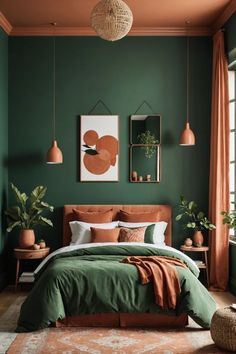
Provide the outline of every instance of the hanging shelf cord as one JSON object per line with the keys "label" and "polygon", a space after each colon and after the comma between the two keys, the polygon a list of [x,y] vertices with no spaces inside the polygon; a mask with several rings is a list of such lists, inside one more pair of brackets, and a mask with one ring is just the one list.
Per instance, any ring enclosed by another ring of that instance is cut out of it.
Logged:
{"label": "hanging shelf cord", "polygon": [[151,111],[154,116],[155,114],[150,104],[145,100],[144,100],[137,109],[134,113],[133,115],[136,115],[138,111],[142,108],[142,106],[146,105]]}
{"label": "hanging shelf cord", "polygon": [[103,106],[111,116],[112,114],[112,113],[110,109],[108,107],[104,102],[102,99],[99,99],[96,103],[88,113],[89,114],[91,114],[99,104],[103,105]]}

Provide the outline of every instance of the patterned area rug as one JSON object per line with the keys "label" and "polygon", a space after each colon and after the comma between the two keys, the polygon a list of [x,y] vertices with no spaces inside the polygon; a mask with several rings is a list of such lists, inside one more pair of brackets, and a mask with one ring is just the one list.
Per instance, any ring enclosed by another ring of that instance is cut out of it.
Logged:
{"label": "patterned area rug", "polygon": [[148,353],[153,354],[199,354],[228,353],[217,348],[212,341],[209,331],[201,329],[192,320],[187,328],[175,330],[137,329],[117,329],[95,328],[52,328],[30,333],[15,334],[14,331],[21,304],[24,300],[24,296],[19,296],[15,302],[9,308],[4,315],[0,317],[0,354],[75,354],[79,353],[100,354],[144,354]]}

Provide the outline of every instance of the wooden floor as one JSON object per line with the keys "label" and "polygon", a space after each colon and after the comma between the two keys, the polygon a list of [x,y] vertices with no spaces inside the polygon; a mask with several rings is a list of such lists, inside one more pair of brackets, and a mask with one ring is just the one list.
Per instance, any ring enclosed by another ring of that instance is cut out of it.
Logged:
{"label": "wooden floor", "polygon": [[[18,290],[17,292],[14,291],[14,287],[9,287],[0,292],[0,315],[2,315],[15,300],[19,294],[22,295],[26,295],[29,293],[26,291],[22,291]],[[232,293],[226,292],[210,292],[211,294],[215,299],[219,307],[223,307],[229,305],[233,303],[236,303],[236,297],[231,294]]]}

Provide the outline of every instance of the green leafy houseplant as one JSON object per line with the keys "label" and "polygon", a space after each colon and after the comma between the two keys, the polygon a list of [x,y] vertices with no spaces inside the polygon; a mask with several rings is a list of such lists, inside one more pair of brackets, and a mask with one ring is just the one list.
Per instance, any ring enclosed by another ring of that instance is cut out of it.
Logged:
{"label": "green leafy houseplant", "polygon": [[[159,143],[157,139],[156,141],[155,135],[153,134],[148,130],[142,133],[137,136],[138,142],[139,144],[150,145],[154,145]],[[144,149],[145,153],[145,157],[148,159],[151,159],[153,155],[154,155],[156,151],[156,147],[154,146],[147,146],[141,148]]]}
{"label": "green leafy houseplant", "polygon": [[176,216],[176,221],[180,221],[181,220],[185,229],[192,229],[196,231],[212,230],[215,229],[215,225],[209,221],[205,215],[202,211],[198,211],[197,204],[193,201],[188,202],[184,197],[185,196],[180,196],[180,202],[178,206],[181,213]]}
{"label": "green leafy houseplant", "polygon": [[226,211],[228,212],[223,211],[222,210],[221,215],[223,215],[223,224],[227,224],[230,230],[231,229],[235,229],[236,231],[236,210],[232,210],[230,211]]}
{"label": "green leafy houseplant", "polygon": [[33,229],[37,225],[50,226],[54,226],[51,220],[42,216],[42,213],[48,210],[53,213],[54,207],[43,201],[42,200],[46,194],[47,188],[43,186],[37,186],[31,193],[29,197],[24,193],[21,193],[13,183],[11,183],[11,188],[13,193],[16,200],[17,205],[9,208],[5,211],[7,217],[8,225],[7,231],[11,232],[14,227],[18,227],[21,229]]}

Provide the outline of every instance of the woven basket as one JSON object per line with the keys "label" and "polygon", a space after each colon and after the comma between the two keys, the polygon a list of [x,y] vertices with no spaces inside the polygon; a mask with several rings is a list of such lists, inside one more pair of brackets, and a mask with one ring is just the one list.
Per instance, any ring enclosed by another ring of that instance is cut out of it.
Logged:
{"label": "woven basket", "polygon": [[91,24],[93,28],[101,38],[111,41],[115,41],[120,39],[124,37],[131,29],[133,20],[133,16],[131,11],[127,4],[120,0],[102,0],[93,8],[91,15]]}
{"label": "woven basket", "polygon": [[211,323],[211,327],[210,330],[212,338],[216,345],[221,348],[224,349],[231,351],[236,352],[236,312],[229,307],[228,307],[217,310],[213,316]]}

